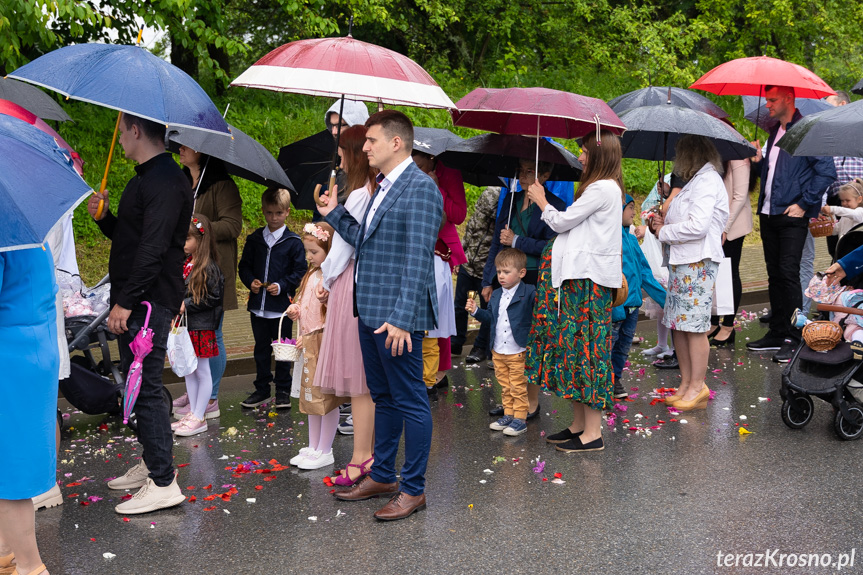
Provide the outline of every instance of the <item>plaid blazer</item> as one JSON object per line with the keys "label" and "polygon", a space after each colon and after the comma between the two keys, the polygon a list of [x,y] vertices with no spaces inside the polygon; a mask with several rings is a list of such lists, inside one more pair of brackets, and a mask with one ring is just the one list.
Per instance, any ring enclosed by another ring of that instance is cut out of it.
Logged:
{"label": "plaid blazer", "polygon": [[412,162],[391,186],[370,223],[366,221],[378,191],[374,195],[360,224],[340,204],[324,218],[356,251],[355,302],[359,317],[366,325],[377,328],[385,322],[409,332],[430,330],[436,327],[438,306],[434,273],[434,248],[443,214],[442,196],[432,180]]}

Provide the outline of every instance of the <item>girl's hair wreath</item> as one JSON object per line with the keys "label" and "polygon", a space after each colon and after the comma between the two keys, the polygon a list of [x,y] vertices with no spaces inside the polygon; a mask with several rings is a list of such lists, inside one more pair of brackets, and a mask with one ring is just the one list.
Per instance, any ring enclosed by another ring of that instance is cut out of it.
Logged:
{"label": "girl's hair wreath", "polygon": [[330,236],[329,232],[316,225],[312,223],[306,223],[303,229],[303,232],[308,235],[310,235],[321,241],[326,242]]}

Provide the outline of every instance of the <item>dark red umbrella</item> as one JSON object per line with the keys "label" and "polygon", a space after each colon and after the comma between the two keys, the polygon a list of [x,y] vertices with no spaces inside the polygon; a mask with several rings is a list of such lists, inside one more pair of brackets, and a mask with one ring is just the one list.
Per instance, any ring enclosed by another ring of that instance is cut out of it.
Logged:
{"label": "dark red umbrella", "polygon": [[834,90],[818,76],[806,68],[790,62],[770,57],[761,56],[735,59],[719,65],[699,78],[690,88],[703,90],[719,95],[738,95],[763,96],[765,86],[785,86],[794,88],[796,98],[819,98],[835,94]]}
{"label": "dark red umbrella", "polygon": [[625,125],[603,100],[546,88],[514,88],[498,89],[476,88],[456,103],[456,110],[451,112],[454,125],[495,132],[502,134],[554,137],[568,139],[581,137],[600,127],[607,129],[619,135],[625,131]]}

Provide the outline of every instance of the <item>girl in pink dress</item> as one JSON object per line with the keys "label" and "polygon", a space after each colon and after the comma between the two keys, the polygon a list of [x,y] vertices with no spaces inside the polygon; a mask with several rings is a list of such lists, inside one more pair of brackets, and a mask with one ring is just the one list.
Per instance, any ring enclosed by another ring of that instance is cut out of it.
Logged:
{"label": "girl in pink dress", "polygon": [[[354,436],[354,446],[352,458],[341,475],[333,480],[337,485],[350,486],[370,472],[373,461],[374,405],[366,383],[358,332],[358,320],[353,315],[354,248],[336,234],[332,248],[322,265],[323,277],[322,285],[318,290],[319,297],[327,301],[328,309],[315,383],[324,392],[351,399]],[[370,168],[367,156],[362,150],[366,131],[364,126],[358,125],[342,130],[339,151],[347,178],[347,188],[352,190],[345,202],[345,208],[358,221],[362,221],[374,190],[373,185],[375,170]]]}
{"label": "girl in pink dress", "polygon": [[293,303],[287,308],[287,315],[291,320],[299,322],[298,329],[299,336],[297,345],[303,347],[302,373],[300,377],[300,411],[308,415],[309,446],[301,449],[299,454],[290,460],[291,464],[303,469],[317,469],[334,463],[332,447],[339,420],[338,408],[342,398],[324,392],[314,384],[317,364],[323,335],[326,312],[326,305],[320,302],[316,296],[316,291],[323,278],[321,267],[331,248],[335,230],[327,224],[322,222],[317,225],[313,223],[306,224],[303,230],[302,239],[306,252],[309,268],[297,291],[298,295]]}

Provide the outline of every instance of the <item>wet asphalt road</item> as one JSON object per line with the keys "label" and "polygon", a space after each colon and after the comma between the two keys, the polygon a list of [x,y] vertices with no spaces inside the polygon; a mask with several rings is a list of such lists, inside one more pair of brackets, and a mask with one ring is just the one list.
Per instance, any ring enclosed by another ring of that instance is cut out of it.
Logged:
{"label": "wet asphalt road", "polygon": [[[605,451],[572,456],[555,451],[540,434],[557,432],[569,423],[569,402],[543,394],[541,417],[529,424],[529,433],[513,439],[489,430],[487,411],[500,397],[487,367],[457,368],[449,376],[454,385],[433,407],[434,432],[427,479],[428,509],[403,521],[379,524],[371,514],[386,501],[337,502],[324,482],[334,467],[309,472],[293,468],[254,474],[287,462],[305,443],[304,417],[295,408],[272,417],[264,410],[243,410],[237,405],[251,389],[250,376],[227,378],[222,385],[222,417],[211,422],[208,434],[177,439],[174,450],[181,488],[197,501],[152,514],[125,518],[112,511],[123,492],[110,492],[104,483],[136,462],[140,447],[119,421],[69,412],[66,424],[74,428],[62,442],[58,474],[66,500],[62,506],[37,513],[37,535],[45,563],[54,574],[405,573],[577,573],[581,574],[836,573],[836,566],[778,566],[780,554],[832,554],[831,564],[855,550],[855,563],[840,572],[863,573],[863,514],[859,500],[861,442],[839,442],[832,430],[832,407],[816,399],[814,420],[803,430],[791,431],[781,422],[779,393],[780,369],[768,356],[745,352],[745,336],[759,337],[763,331],[756,320],[744,326],[734,350],[712,350],[707,384],[717,393],[706,411],[672,414],[661,404],[651,405],[652,389],[676,386],[677,371],[657,372],[633,347],[631,367],[624,380],[635,399],[621,403],[613,424],[604,424]],[[350,459],[352,438],[338,435],[334,446],[337,469]],[[639,324],[639,334],[655,340],[652,322]],[[767,551],[768,567],[743,567]],[[205,498],[235,489],[229,500]],[[234,473],[241,463],[254,472]],[[751,434],[740,435],[741,423]]]}

